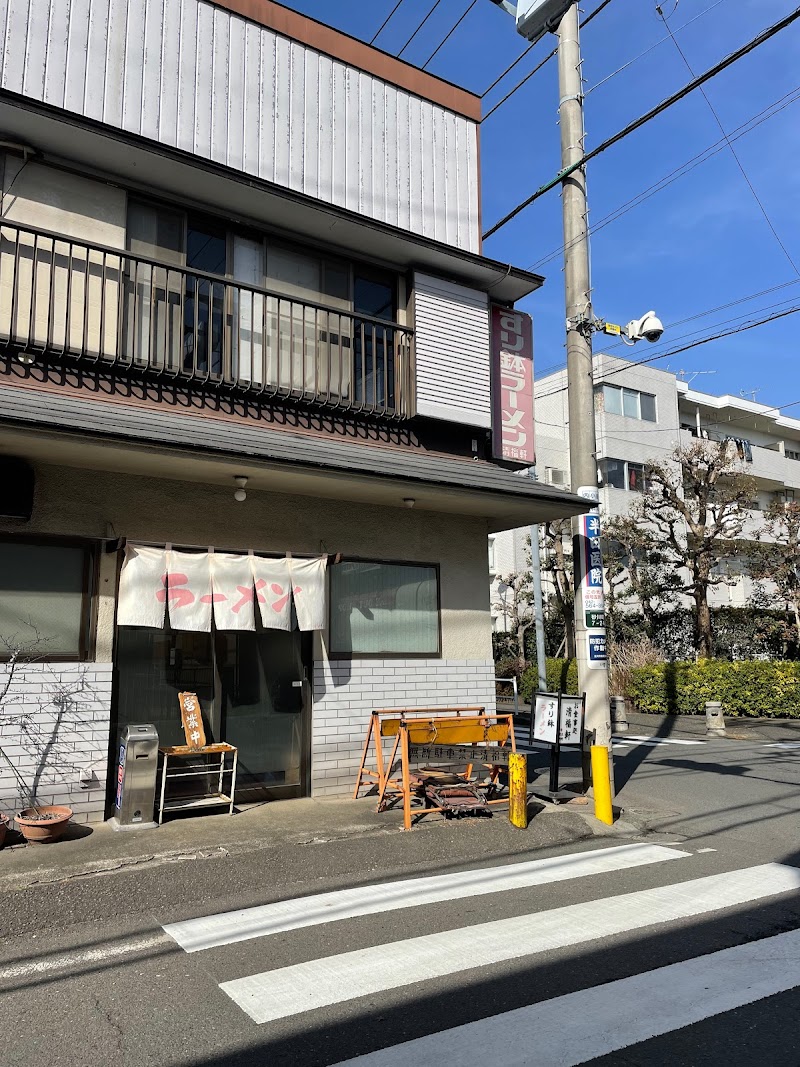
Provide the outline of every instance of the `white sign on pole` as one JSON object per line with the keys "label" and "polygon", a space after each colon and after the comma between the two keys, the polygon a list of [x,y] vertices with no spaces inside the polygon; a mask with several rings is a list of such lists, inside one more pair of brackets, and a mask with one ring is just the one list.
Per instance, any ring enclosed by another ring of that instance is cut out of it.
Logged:
{"label": "white sign on pole", "polygon": [[[556,728],[559,698],[557,694],[547,693],[536,693],[533,707],[534,721],[533,739],[552,744],[556,744]],[[561,695],[561,726],[559,734],[560,744],[581,744],[583,725],[583,700],[580,696]]]}
{"label": "white sign on pole", "polygon": [[558,703],[558,694],[536,693],[534,703],[534,729],[533,733],[534,739],[555,745],[556,737],[556,727]]}
{"label": "white sign on pole", "polygon": [[560,740],[561,744],[581,745],[582,739],[584,710],[583,699],[577,696],[568,696],[562,695],[561,702],[561,719]]}

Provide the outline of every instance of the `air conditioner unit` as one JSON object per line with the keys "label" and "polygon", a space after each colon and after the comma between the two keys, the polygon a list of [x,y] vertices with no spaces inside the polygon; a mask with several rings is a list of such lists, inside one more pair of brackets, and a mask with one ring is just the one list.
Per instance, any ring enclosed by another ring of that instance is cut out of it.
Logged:
{"label": "air conditioner unit", "polygon": [[545,470],[545,480],[550,484],[564,486],[567,482],[567,472],[563,470],[554,468],[546,467]]}

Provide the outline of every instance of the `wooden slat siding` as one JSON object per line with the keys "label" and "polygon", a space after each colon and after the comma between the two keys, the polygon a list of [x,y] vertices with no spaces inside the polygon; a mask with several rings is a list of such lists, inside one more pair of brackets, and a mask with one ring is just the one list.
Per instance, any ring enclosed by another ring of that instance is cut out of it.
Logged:
{"label": "wooden slat siding", "polygon": [[415,345],[417,376],[417,406],[419,414],[484,428],[490,427],[491,421],[488,298],[486,294],[433,276],[417,273],[414,278],[415,298]]}
{"label": "wooden slat siding", "polygon": [[168,414],[101,400],[68,399],[52,391],[13,386],[0,386],[0,422],[61,430],[221,454],[257,457],[264,460],[352,473],[358,471],[372,475],[482,491],[557,503],[561,515],[585,510],[585,501],[541,483],[534,483],[488,463],[407,454],[378,447],[335,442],[289,432],[235,426],[230,422],[194,416]]}
{"label": "wooden slat siding", "polygon": [[[238,4],[251,13],[250,19],[204,0],[29,0],[0,0],[0,87],[228,167],[471,253],[480,251],[478,216],[478,129],[475,119],[333,56],[256,22],[252,5]],[[419,123],[391,120],[410,112],[419,116]],[[448,86],[442,101],[457,91]]]}

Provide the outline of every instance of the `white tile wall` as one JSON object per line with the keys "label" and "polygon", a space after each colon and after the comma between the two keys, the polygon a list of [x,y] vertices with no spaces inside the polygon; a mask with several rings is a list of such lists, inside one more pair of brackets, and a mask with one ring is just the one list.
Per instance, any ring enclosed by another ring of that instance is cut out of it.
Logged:
{"label": "white tile wall", "polygon": [[[112,681],[112,664],[36,663],[17,668],[11,688],[0,715],[0,746],[30,786],[38,772],[37,801],[42,804],[68,804],[73,810],[76,823],[103,820],[104,813]],[[0,765],[0,810],[12,818],[24,805],[20,787],[4,759]],[[59,692],[70,695],[60,715],[57,700]],[[9,667],[0,664],[0,689]],[[92,776],[88,783],[80,783],[82,771]]]}
{"label": "white tile wall", "polygon": [[313,796],[345,796],[352,792],[371,711],[379,708],[470,706],[484,706],[489,713],[495,710],[494,664],[491,660],[393,659],[384,660],[316,661],[314,667],[314,699],[312,721],[311,791]]}

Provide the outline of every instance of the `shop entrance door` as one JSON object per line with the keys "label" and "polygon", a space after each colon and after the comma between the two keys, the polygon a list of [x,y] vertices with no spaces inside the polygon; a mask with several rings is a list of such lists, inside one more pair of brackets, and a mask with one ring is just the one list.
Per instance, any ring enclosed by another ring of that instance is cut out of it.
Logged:
{"label": "shop entrance door", "polygon": [[264,629],[251,632],[214,632],[207,634],[120,626],[117,632],[116,673],[117,730],[129,724],[154,722],[162,745],[184,744],[177,694],[183,691],[197,692],[202,706],[207,742],[226,741],[239,749],[238,800],[287,798],[307,795],[310,704],[308,698],[311,657],[311,634]]}

